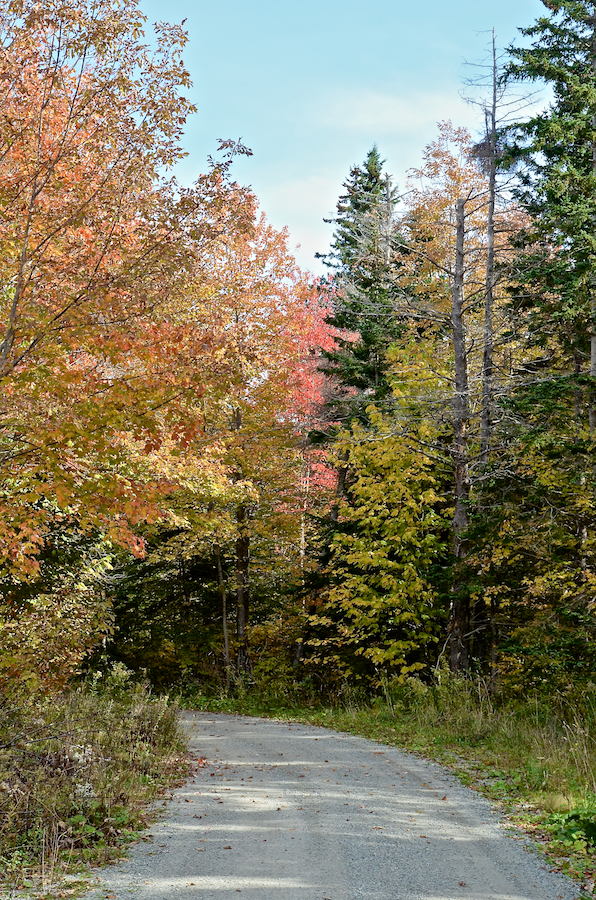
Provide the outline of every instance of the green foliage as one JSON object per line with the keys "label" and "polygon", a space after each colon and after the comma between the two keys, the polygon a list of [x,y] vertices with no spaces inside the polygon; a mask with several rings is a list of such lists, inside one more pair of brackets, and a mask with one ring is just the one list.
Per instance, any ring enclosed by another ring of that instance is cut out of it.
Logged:
{"label": "green foliage", "polygon": [[596,810],[588,808],[589,809],[574,810],[567,813],[554,813],[551,818],[552,824],[551,833],[565,845],[578,850],[586,849],[587,845],[596,845]]}
{"label": "green foliage", "polygon": [[492,626],[498,631],[500,676],[511,690],[516,684],[518,692],[564,690],[573,683],[589,681],[596,657],[596,619],[593,605],[596,538],[593,524],[596,507],[591,438],[574,414],[575,400],[563,379],[552,378],[539,384],[521,388],[503,404],[514,427],[510,430],[509,441],[490,469],[477,499],[477,509],[471,511],[470,547],[468,574],[480,620],[493,616]]}
{"label": "green foliage", "polygon": [[[90,657],[87,668],[100,670],[106,662],[118,660],[134,671],[146,675],[157,689],[166,690],[186,684],[201,683],[205,691],[218,693],[225,682],[222,605],[215,548],[219,546],[227,599],[230,646],[232,657],[236,648],[235,628],[236,608],[235,536],[230,516],[230,532],[224,531],[226,510],[214,508],[208,515],[197,499],[187,495],[184,520],[178,503],[179,526],[146,529],[147,551],[144,560],[116,559],[112,576],[105,588],[111,604],[114,631]],[[287,623],[295,620],[292,591],[295,587],[295,544],[283,530],[283,517],[265,515],[260,523],[256,514],[251,522],[251,625],[248,629],[250,644],[257,661],[265,654],[281,652],[291,659],[294,652],[295,636]]]}
{"label": "green foliage", "polygon": [[148,535],[147,556],[141,561],[124,560],[115,568],[113,581],[107,587],[114,619],[113,635],[95,653],[89,663],[91,669],[103,667],[105,661],[117,660],[136,672],[144,672],[158,689],[164,689],[186,678],[201,678],[208,683],[219,681],[221,666],[222,622],[215,561],[210,545],[196,547],[196,533],[178,529],[165,529],[154,529]]}
{"label": "green foliage", "polygon": [[594,234],[595,207],[596,87],[593,3],[555,0],[533,26],[521,31],[529,40],[522,46],[511,48],[507,79],[549,85],[553,99],[542,111],[509,128],[507,158],[518,178],[516,193],[523,210],[515,242],[519,253],[509,268],[509,301],[502,310],[509,324],[502,338],[509,345],[511,381],[495,400],[492,460],[472,489],[467,540],[470,550],[463,577],[473,605],[473,651],[477,670],[491,673],[492,687],[500,677],[502,686],[523,696],[529,691],[569,693],[577,683],[589,684],[596,656],[596,622],[594,604],[596,558],[594,452],[594,385],[590,365],[596,262]]}
{"label": "green foliage", "polygon": [[411,450],[407,441],[394,435],[391,421],[371,412],[375,432],[356,424],[338,439],[336,452],[344,460],[349,472],[345,496],[339,504],[338,520],[331,543],[328,567],[329,585],[320,608],[309,620],[312,635],[308,641],[312,656],[309,663],[341,672],[344,678],[375,678],[380,670],[397,671],[403,675],[426,667],[441,626],[441,600],[437,574],[445,553],[445,536],[448,526],[443,499],[437,494],[437,483],[428,460]]}
{"label": "green foliage", "polygon": [[539,18],[533,26],[522,30],[522,34],[532,39],[530,45],[509,48],[512,59],[507,72],[508,79],[544,83],[552,90],[553,100],[543,111],[509,129],[509,161],[516,164],[519,181],[518,197],[532,218],[519,235],[518,242],[525,250],[518,262],[516,275],[523,287],[516,290],[534,326],[530,340],[545,345],[552,333],[576,366],[589,355],[589,337],[596,256],[596,243],[593,224],[596,214],[596,174],[594,150],[596,143],[596,71],[594,65],[594,33],[593,4],[584,0],[558,0],[548,4],[552,14]]}
{"label": "green foliage", "polygon": [[112,567],[113,548],[100,534],[83,532],[70,517],[56,513],[38,560],[39,566],[37,576],[25,582],[6,573],[1,582],[0,619],[0,689],[18,680],[27,683],[32,691],[54,692],[64,686],[68,679],[79,672],[84,659],[91,648],[110,631],[112,617],[104,591],[105,580]]}
{"label": "green foliage", "polygon": [[336,226],[331,246],[332,250],[330,254],[322,256],[327,266],[336,271],[352,273],[362,263],[360,227],[363,217],[372,212],[382,198],[385,179],[383,169],[384,163],[375,144],[368,153],[362,166],[353,166],[344,185],[346,193],[340,196],[337,205],[337,217],[332,220]]}

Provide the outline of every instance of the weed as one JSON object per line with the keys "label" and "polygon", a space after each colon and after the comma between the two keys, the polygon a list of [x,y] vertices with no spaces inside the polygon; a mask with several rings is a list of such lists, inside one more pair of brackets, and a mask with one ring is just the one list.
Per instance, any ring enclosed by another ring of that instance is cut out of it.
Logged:
{"label": "weed", "polygon": [[124,673],[118,669],[113,676],[50,699],[32,697],[24,693],[0,696],[0,886],[13,890],[29,883],[47,895],[56,879],[77,860],[85,859],[97,862],[108,860],[148,820],[147,805],[179,776],[182,744],[176,706],[166,698],[152,697],[146,685],[125,684]]}

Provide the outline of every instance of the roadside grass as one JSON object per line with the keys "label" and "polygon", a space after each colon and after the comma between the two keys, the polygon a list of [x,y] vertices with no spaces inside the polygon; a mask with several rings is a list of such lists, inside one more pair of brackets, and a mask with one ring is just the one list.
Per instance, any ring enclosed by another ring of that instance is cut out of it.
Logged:
{"label": "roadside grass", "polygon": [[498,804],[510,821],[525,830],[547,856],[553,867],[566,873],[580,883],[586,896],[594,895],[596,872],[596,687],[563,696],[512,700],[492,697],[483,681],[456,679],[443,672],[439,682],[430,687],[414,677],[402,683],[385,683],[378,698],[366,701],[353,699],[336,706],[293,704],[289,690],[285,698],[278,691],[272,697],[259,685],[235,698],[190,696],[181,702],[196,709],[272,717],[324,726],[392,745],[447,765],[462,781]]}
{"label": "roadside grass", "polygon": [[0,694],[0,895],[12,897],[16,891],[39,897],[69,897],[85,890],[88,869],[122,855],[123,850],[153,818],[149,805],[180,779],[184,766],[184,745],[177,715],[177,705],[164,697],[153,697],[145,685],[130,685],[126,669],[117,666],[105,682],[86,685],[49,699],[32,696],[26,692]]}

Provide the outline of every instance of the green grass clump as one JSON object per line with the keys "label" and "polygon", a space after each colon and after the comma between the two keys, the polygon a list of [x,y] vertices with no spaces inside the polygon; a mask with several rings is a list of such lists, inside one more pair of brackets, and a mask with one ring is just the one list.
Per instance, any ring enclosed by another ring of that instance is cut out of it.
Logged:
{"label": "green grass clump", "polygon": [[180,776],[183,745],[176,706],[166,698],[152,696],[145,685],[131,685],[124,667],[117,667],[108,678],[48,699],[17,692],[0,696],[0,887],[10,891],[23,887],[46,895],[65,872],[72,872],[77,864],[106,862],[149,821],[147,806]]}

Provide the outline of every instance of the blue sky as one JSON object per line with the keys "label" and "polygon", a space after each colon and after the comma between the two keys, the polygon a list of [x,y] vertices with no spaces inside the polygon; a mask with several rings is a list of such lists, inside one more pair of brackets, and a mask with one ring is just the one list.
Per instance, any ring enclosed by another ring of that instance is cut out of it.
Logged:
{"label": "blue sky", "polygon": [[484,58],[493,26],[502,47],[516,37],[518,27],[531,24],[546,9],[539,0],[377,0],[367,4],[353,0],[209,0],[139,0],[150,21],[162,20],[179,22],[186,18],[189,40],[184,58],[194,81],[192,97],[199,110],[187,126],[185,144],[190,156],[178,167],[177,176],[188,184],[205,168],[206,157],[215,150],[218,138],[240,138],[254,151],[253,157],[239,161],[235,169],[236,179],[253,187],[273,226],[289,226],[291,245],[302,244],[296,255],[301,266],[320,273],[321,269],[313,253],[327,251],[331,228],[321,220],[331,215],[350,165],[361,162],[375,141],[387,162],[386,169],[403,185],[407,169],[419,163],[424,145],[436,136],[436,121],[447,118],[473,129],[477,113],[458,96],[464,79],[469,73],[464,64]]}

